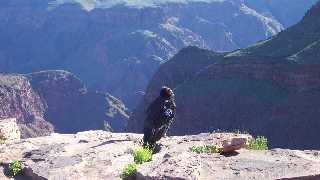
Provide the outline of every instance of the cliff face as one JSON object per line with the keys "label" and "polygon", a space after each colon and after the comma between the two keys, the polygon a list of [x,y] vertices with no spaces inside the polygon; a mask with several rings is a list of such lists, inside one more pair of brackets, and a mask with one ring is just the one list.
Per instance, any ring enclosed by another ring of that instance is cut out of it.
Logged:
{"label": "cliff face", "polygon": [[103,129],[113,127],[115,131],[123,130],[128,117],[126,109],[122,103],[110,95],[93,92],[88,91],[80,80],[72,74],[64,71],[45,71],[24,75],[0,75],[1,83],[0,84],[1,99],[0,118],[17,118],[19,125],[22,130],[22,137],[30,137],[46,135],[54,131],[64,133],[73,133],[85,130],[94,129]]}
{"label": "cliff face", "polygon": [[136,132],[141,132],[141,124],[145,117],[144,110],[152,100],[156,97],[161,86],[167,85],[175,89],[177,103],[177,120],[172,129],[171,134],[190,134],[202,132],[209,132],[217,129],[230,130],[238,129],[248,131],[252,134],[267,136],[272,147],[301,148],[319,148],[320,144],[316,143],[319,133],[320,124],[318,119],[319,115],[320,97],[319,90],[320,86],[319,55],[319,49],[318,42],[320,38],[319,29],[319,2],[306,14],[303,20],[294,26],[265,41],[256,44],[246,49],[239,50],[229,53],[215,53],[194,47],[190,47],[182,50],[173,58],[162,66],[152,79],[144,99],[133,115],[128,128]]}
{"label": "cliff face", "polygon": [[[235,153],[227,155],[204,153],[200,154],[190,151],[192,146],[215,145],[224,140],[229,138],[249,135],[244,135],[225,133],[219,133],[215,134],[202,134],[190,136],[173,137],[163,138],[159,143],[161,148],[159,152],[153,155],[152,161],[137,166],[137,179],[206,179],[257,179],[262,180],[292,178],[296,177],[300,179],[319,178],[320,172],[320,151],[304,151],[276,149],[261,151],[255,151],[242,149]],[[142,135],[136,134],[120,134],[101,131],[90,131],[70,135],[54,134],[50,136],[23,140],[24,141],[9,143],[5,145],[0,145],[0,178],[6,180],[7,164],[15,160],[21,160],[23,165],[23,173],[15,178],[40,180],[47,179],[59,179],[63,180],[84,179],[119,179],[123,169],[126,165],[133,162],[133,157],[132,153],[135,148],[139,146]]]}
{"label": "cliff face", "polygon": [[53,129],[52,125],[44,120],[43,116],[45,112],[45,108],[38,94],[34,92],[34,91],[27,77],[20,75],[0,75],[0,82],[1,102],[0,115],[1,119],[8,118],[15,118],[17,119],[22,130],[22,136],[27,137],[41,135],[46,135],[54,130]]}
{"label": "cliff face", "polygon": [[[108,92],[124,101],[132,109],[144,93],[150,78],[161,64],[169,59],[181,48],[191,45],[221,51],[226,51],[246,47],[259,40],[266,39],[298,21],[315,0],[310,0],[303,2],[296,0],[287,3],[273,4],[267,3],[257,4],[253,2],[237,0],[213,1],[202,2],[188,1],[181,3],[174,1],[127,1],[63,0],[31,0],[27,2],[19,0],[5,0],[0,7],[0,72],[8,72],[27,73],[50,69],[62,69],[67,70],[77,75],[91,88]],[[288,9],[283,13],[283,9]]]}

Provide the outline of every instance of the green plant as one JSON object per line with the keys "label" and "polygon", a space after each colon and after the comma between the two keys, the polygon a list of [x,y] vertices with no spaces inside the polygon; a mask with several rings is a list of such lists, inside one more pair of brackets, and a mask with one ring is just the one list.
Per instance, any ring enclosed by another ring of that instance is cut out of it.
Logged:
{"label": "green plant", "polygon": [[203,145],[205,146],[194,146],[189,149],[193,152],[200,153],[220,153],[220,150],[215,146]]}
{"label": "green plant", "polygon": [[121,177],[122,179],[126,179],[133,178],[135,175],[137,171],[137,165],[134,163],[130,163],[132,164],[127,164],[129,165],[125,166],[122,172]]}
{"label": "green plant", "polygon": [[267,150],[268,148],[268,143],[267,138],[266,138],[262,136],[258,136],[257,138],[254,138],[249,141],[247,147],[247,149],[254,150]]}
{"label": "green plant", "polygon": [[5,136],[0,132],[0,144],[4,144],[6,140],[7,140]]}
{"label": "green plant", "polygon": [[15,176],[21,173],[22,169],[22,166],[21,161],[16,160],[14,161],[13,162],[9,164],[9,170],[12,175]]}
{"label": "green plant", "polygon": [[153,153],[152,149],[151,149],[147,147],[140,147],[136,149],[133,153],[134,158],[134,162],[137,164],[141,164],[145,162],[148,162],[152,160],[152,151]]}

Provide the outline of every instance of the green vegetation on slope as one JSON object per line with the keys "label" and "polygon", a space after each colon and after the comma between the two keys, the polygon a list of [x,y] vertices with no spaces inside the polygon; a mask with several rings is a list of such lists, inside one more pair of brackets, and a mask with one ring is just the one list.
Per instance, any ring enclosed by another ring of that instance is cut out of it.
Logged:
{"label": "green vegetation on slope", "polygon": [[205,146],[194,146],[189,149],[193,152],[200,153],[220,153],[219,149],[215,146],[207,145],[203,145]]}
{"label": "green vegetation on slope", "polygon": [[137,165],[134,163],[130,163],[132,164],[128,164],[127,167],[126,165],[122,172],[121,177],[123,179],[135,178],[133,177],[136,175],[137,169]]}
{"label": "green vegetation on slope", "polygon": [[136,149],[133,154],[134,158],[134,162],[137,164],[143,164],[144,162],[148,162],[152,160],[152,152],[153,152],[151,148],[145,147],[140,147]]}
{"label": "green vegetation on slope", "polygon": [[135,176],[137,171],[137,165],[142,164],[146,162],[148,162],[152,160],[153,149],[149,147],[141,146],[136,149],[133,151],[134,162],[127,165],[126,165],[122,171],[121,178],[124,179],[134,179]]}
{"label": "green vegetation on slope", "polygon": [[21,161],[17,160],[13,161],[13,162],[9,164],[9,170],[12,175],[15,176],[21,173],[22,171],[22,165]]}
{"label": "green vegetation on slope", "polygon": [[251,150],[267,150],[268,148],[268,142],[267,138],[266,138],[262,136],[258,136],[258,137],[253,139],[249,141],[247,148]]}

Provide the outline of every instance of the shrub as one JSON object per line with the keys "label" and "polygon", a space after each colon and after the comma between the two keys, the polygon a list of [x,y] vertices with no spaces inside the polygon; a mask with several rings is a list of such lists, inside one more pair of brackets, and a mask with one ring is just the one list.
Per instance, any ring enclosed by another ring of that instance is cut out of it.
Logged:
{"label": "shrub", "polygon": [[247,149],[254,150],[267,150],[268,148],[268,142],[266,138],[262,136],[258,136],[257,138],[253,138],[253,139],[249,141],[247,148]]}
{"label": "shrub", "polygon": [[136,149],[133,154],[134,158],[134,162],[137,164],[141,164],[145,162],[148,162],[152,160],[152,151],[153,153],[152,149],[151,149],[147,147],[140,147]]}
{"label": "shrub", "polygon": [[9,164],[9,170],[12,175],[15,176],[21,173],[22,169],[22,166],[21,161],[16,160],[14,161],[13,162]]}
{"label": "shrub", "polygon": [[123,179],[127,179],[132,178],[136,175],[137,169],[137,165],[134,163],[130,163],[132,164],[127,164],[129,165],[125,166],[122,172],[121,177]]}
{"label": "shrub", "polygon": [[203,146],[193,146],[191,149],[192,152],[201,153],[218,153],[220,152],[218,148],[216,146],[212,146],[207,145]]}

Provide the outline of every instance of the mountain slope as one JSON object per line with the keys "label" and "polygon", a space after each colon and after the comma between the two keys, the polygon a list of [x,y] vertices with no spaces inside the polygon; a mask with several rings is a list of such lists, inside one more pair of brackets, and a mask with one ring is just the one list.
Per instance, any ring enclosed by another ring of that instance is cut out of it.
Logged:
{"label": "mountain slope", "polygon": [[[240,129],[256,135],[263,135],[268,137],[272,147],[299,148],[299,149],[320,148],[318,141],[320,124],[319,118],[320,96],[320,65],[318,60],[319,52],[319,12],[320,1],[307,14],[301,22],[266,41],[257,44],[245,49],[222,54],[205,51],[195,47],[190,47],[181,51],[172,59],[163,65],[155,75],[149,86],[145,97],[136,110],[129,124],[129,130],[141,132],[142,122],[145,117],[144,110],[156,95],[162,85],[168,85],[175,89],[177,104],[177,120],[172,129],[171,134],[190,134],[202,132],[209,132],[217,129],[228,130]],[[199,69],[197,65],[199,62],[211,60],[210,64]],[[196,67],[191,70],[189,66],[179,65],[185,60]],[[184,78],[182,74],[191,74],[194,76]],[[188,53],[192,54],[189,59],[185,57]]]}
{"label": "mountain slope", "polygon": [[[167,61],[183,47],[191,45],[218,51],[227,51],[245,47],[276,34],[299,20],[315,0],[309,0],[307,4],[297,0],[291,2],[289,7],[287,4],[273,5],[268,14],[259,9],[264,8],[270,9],[268,4],[252,5],[245,1],[240,0],[208,1],[159,1],[117,1],[95,0],[56,0],[33,0],[29,1],[17,0],[6,0],[0,6],[0,72],[27,73],[51,69],[62,69],[72,72],[82,79],[90,88],[107,92],[121,99],[129,108],[133,108],[142,96],[150,79],[161,63]],[[273,14],[274,9],[283,9],[288,6],[291,10],[289,14],[285,14],[287,22],[280,20],[284,15],[280,13]]]}
{"label": "mountain slope", "polygon": [[19,125],[22,130],[22,137],[32,137],[46,135],[52,132],[69,133],[73,133],[85,130],[96,129],[104,129],[118,131],[123,130],[128,118],[127,110],[122,103],[111,95],[88,91],[80,80],[71,73],[63,71],[44,71],[25,75],[0,75],[0,89],[1,97],[0,118],[17,118]]}
{"label": "mountain slope", "polygon": [[31,137],[39,135],[47,135],[53,131],[53,126],[48,122],[44,120],[43,115],[45,111],[45,108],[38,94],[34,92],[32,88],[30,83],[26,77],[19,75],[0,75],[0,104],[1,102],[0,115],[1,119],[8,118],[17,118],[20,126],[23,137]]}

